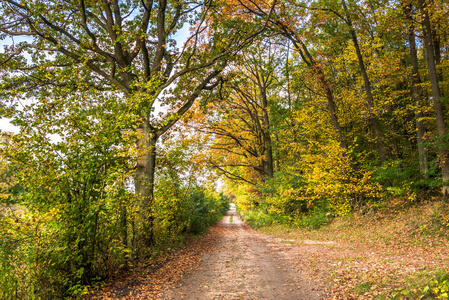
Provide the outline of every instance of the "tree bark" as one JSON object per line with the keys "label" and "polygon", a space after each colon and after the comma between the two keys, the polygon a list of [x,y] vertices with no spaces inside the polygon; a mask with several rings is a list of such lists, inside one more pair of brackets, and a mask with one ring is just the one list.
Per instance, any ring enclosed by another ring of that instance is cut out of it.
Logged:
{"label": "tree bark", "polygon": [[421,12],[423,25],[422,25],[426,55],[429,77],[431,84],[436,120],[438,133],[438,150],[442,175],[443,185],[443,193],[446,198],[449,188],[448,182],[449,178],[449,160],[447,147],[446,147],[444,142],[446,135],[446,126],[444,118],[444,109],[442,104],[437,72],[435,62],[434,49],[432,41],[431,26],[427,4],[424,0],[419,0],[419,7]]}
{"label": "tree bark", "polygon": [[342,148],[347,150],[347,146],[345,141],[343,135],[338,119],[336,112],[337,110],[332,90],[329,83],[326,78],[320,66],[316,63],[305,44],[301,41],[299,41],[300,45],[301,45],[300,54],[303,59],[306,63],[310,69],[314,71],[325,92],[328,104],[329,111],[334,128],[336,132]]}
{"label": "tree bark", "polygon": [[267,175],[269,178],[273,178],[274,173],[273,168],[273,159],[272,142],[270,130],[270,123],[268,111],[268,105],[266,87],[264,86],[260,86],[260,91],[262,100],[263,118],[263,125],[264,123],[263,133],[266,150]]}
{"label": "tree bark", "polygon": [[423,116],[422,110],[420,109],[421,103],[421,94],[418,87],[421,82],[419,71],[418,59],[416,46],[414,21],[412,15],[411,4],[402,3],[403,10],[406,17],[409,22],[409,28],[408,37],[410,48],[409,47],[412,69],[412,90],[415,108],[415,120],[417,131],[417,144],[419,159],[419,166],[420,174],[424,176],[424,177],[428,177],[428,166],[427,155],[425,149],[423,145],[423,139],[425,132],[424,123],[420,120]]}
{"label": "tree bark", "polygon": [[149,247],[154,246],[154,214],[153,210],[154,194],[155,167],[156,165],[156,144],[158,137],[151,129],[149,125],[149,117],[147,114],[138,130],[137,153],[137,164],[134,177],[136,193],[139,198],[139,209],[141,218],[140,222],[143,230],[141,237],[144,244]]}
{"label": "tree bark", "polygon": [[345,0],[341,0],[342,5],[345,12],[346,18],[346,22],[349,27],[350,32],[354,47],[356,51],[357,56],[360,70],[363,78],[364,84],[364,88],[367,95],[367,107],[369,114],[369,118],[370,124],[375,135],[380,159],[382,163],[386,160],[386,156],[385,151],[378,120],[373,110],[374,104],[374,99],[372,93],[371,84],[368,77],[364,61],[360,48],[357,37]]}

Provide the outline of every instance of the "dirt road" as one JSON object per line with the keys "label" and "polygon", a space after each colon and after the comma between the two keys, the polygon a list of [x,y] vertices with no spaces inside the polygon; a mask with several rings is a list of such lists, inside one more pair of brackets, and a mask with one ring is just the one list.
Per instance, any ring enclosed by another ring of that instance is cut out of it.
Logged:
{"label": "dirt road", "polygon": [[205,299],[362,299],[391,298],[400,291],[418,295],[420,286],[433,279],[438,272],[447,273],[449,264],[448,241],[444,230],[440,235],[424,233],[430,223],[446,204],[433,202],[401,211],[394,209],[364,216],[354,216],[350,219],[337,219],[321,230],[312,231],[272,226],[263,229],[268,235],[259,234],[244,224],[233,210],[217,225],[210,228],[207,234],[187,241],[185,245],[133,268],[128,272],[109,279],[99,291],[91,293],[86,299],[92,300]]}
{"label": "dirt road", "polygon": [[162,293],[162,299],[277,299],[322,299],[326,298],[322,290],[316,282],[311,282],[306,274],[302,274],[289,259],[289,245],[280,240],[257,233],[244,223],[236,213],[233,207],[219,224],[216,232],[219,236],[216,243],[211,250],[204,254],[198,267],[189,275],[185,276]]}

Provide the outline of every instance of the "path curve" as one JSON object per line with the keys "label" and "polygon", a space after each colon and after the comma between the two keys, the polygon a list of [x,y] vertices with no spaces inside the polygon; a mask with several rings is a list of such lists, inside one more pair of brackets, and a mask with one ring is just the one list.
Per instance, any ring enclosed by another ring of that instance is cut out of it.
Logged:
{"label": "path curve", "polygon": [[260,234],[253,230],[243,222],[236,212],[233,206],[217,226],[221,229],[216,232],[219,236],[216,245],[202,257],[202,261],[196,271],[186,276],[174,285],[165,290],[161,299],[190,299],[194,300],[209,299],[274,299],[278,300],[307,299],[326,299],[325,294],[317,284],[311,281],[294,266],[288,259],[288,251],[290,247],[271,237]]}

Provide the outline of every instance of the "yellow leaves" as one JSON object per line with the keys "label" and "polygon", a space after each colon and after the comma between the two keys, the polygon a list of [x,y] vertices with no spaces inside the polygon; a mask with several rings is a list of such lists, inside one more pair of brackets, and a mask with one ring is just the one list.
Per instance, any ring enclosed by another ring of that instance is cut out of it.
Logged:
{"label": "yellow leaves", "polygon": [[[372,173],[361,169],[354,169],[351,157],[351,150],[346,151],[342,149],[337,141],[328,140],[327,143],[312,143],[314,151],[302,155],[301,168],[302,172],[301,176],[305,179],[306,193],[308,198],[307,207],[309,208],[313,206],[314,201],[321,199],[328,199],[334,212],[339,215],[346,215],[351,211],[353,200],[359,198],[370,199],[378,197],[382,188],[379,185],[372,182]],[[290,190],[287,190],[282,193],[286,198],[293,194]]]}

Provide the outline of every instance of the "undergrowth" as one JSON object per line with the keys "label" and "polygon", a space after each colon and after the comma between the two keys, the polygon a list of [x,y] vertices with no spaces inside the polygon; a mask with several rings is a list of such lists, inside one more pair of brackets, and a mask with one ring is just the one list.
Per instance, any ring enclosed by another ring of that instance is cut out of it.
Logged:
{"label": "undergrowth", "polygon": [[244,221],[253,228],[259,228],[269,226],[275,224],[283,225],[283,226],[291,228],[296,228],[317,229],[329,223],[334,217],[327,211],[323,209],[317,209],[310,212],[310,213],[298,215],[282,215],[270,213],[264,206],[244,211],[238,211]]}
{"label": "undergrowth", "polygon": [[400,288],[394,291],[388,296],[381,295],[379,298],[382,299],[449,299],[449,275],[448,270],[441,270],[432,275],[426,273],[422,274],[418,274],[412,277],[407,279],[407,283]]}

